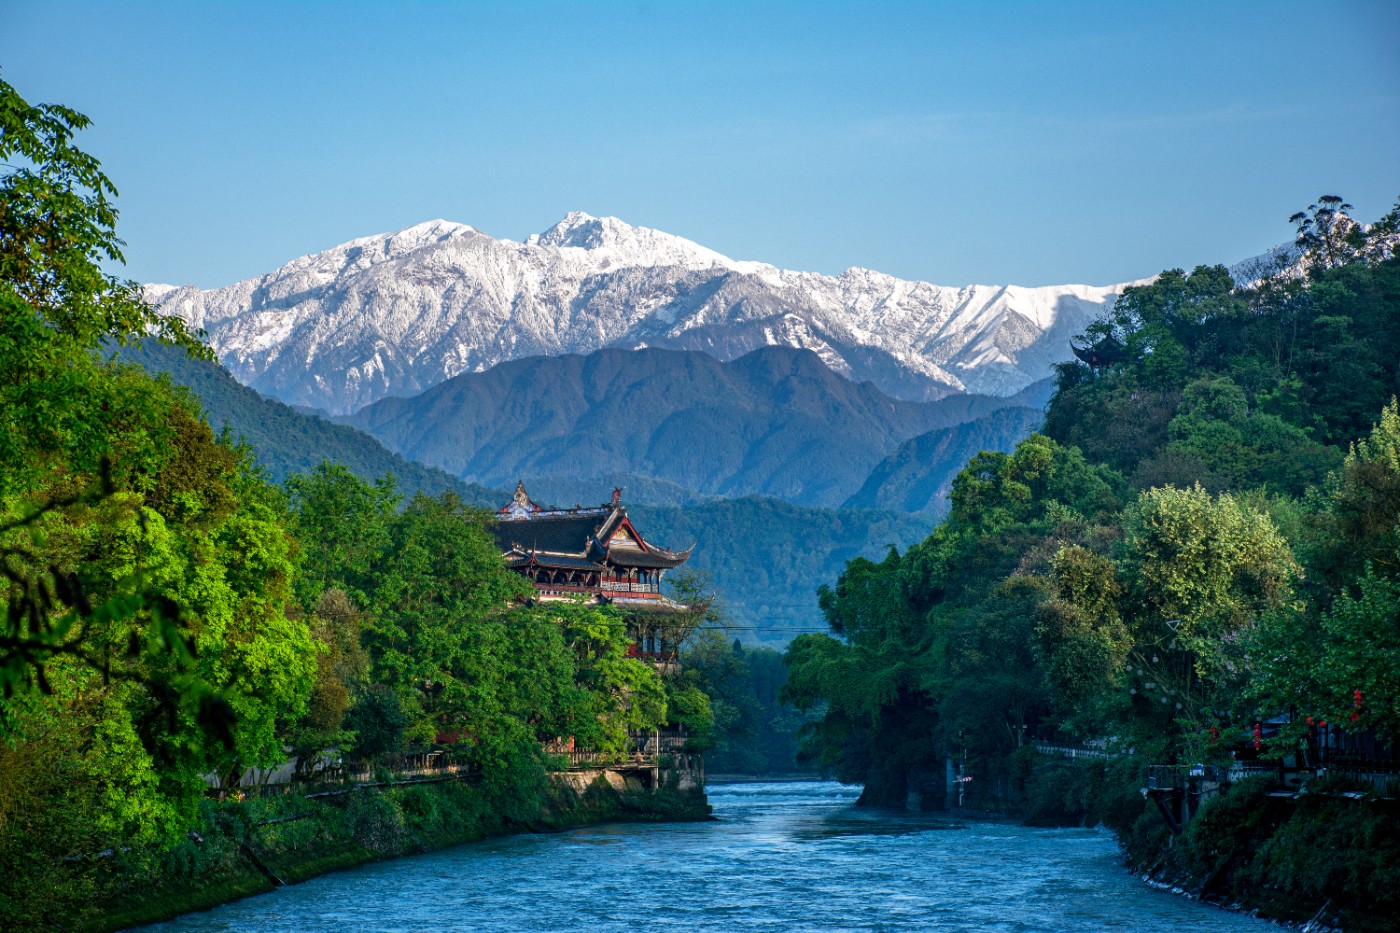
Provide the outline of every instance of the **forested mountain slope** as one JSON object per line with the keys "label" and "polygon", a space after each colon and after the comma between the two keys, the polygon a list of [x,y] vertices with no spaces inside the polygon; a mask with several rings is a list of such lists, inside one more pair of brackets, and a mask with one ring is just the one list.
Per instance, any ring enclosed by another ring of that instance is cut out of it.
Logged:
{"label": "forested mountain slope", "polygon": [[460,375],[415,397],[384,399],[347,418],[401,454],[491,486],[509,485],[519,477],[552,476],[577,478],[629,471],[710,496],[770,495],[804,505],[839,506],[860,487],[879,460],[905,440],[930,430],[968,421],[1009,404],[1007,399],[959,394],[932,403],[894,400],[870,383],[854,383],[832,371],[811,351],[772,345],[725,364],[704,352],[663,350],[604,350],[585,356],[535,357],[503,363],[485,372]]}
{"label": "forested mountain slope", "polygon": [[974,421],[925,433],[905,442],[876,466],[862,487],[842,507],[885,509],[910,514],[918,513],[940,518],[947,512],[953,479],[972,457],[982,451],[1008,452],[1043,423],[1044,413],[1036,409],[1017,407],[998,410]]}
{"label": "forested mountain slope", "polygon": [[824,509],[798,506],[773,498],[745,497],[677,508],[642,506],[629,509],[648,536],[673,547],[699,543],[687,567],[709,572],[729,613],[734,635],[742,639],[781,647],[797,634],[821,630],[822,618],[816,595],[817,584],[837,574],[847,561],[858,556],[873,558],[883,555],[891,546],[901,548],[925,536],[931,524],[928,519],[889,511]]}
{"label": "forested mountain slope", "polygon": [[463,482],[441,470],[406,459],[390,451],[370,435],[352,427],[307,414],[240,384],[219,364],[190,358],[180,350],[154,341],[146,341],[140,346],[122,348],[119,358],[140,364],[153,373],[167,373],[174,383],[187,387],[198,397],[215,433],[227,429],[235,440],[244,439],[251,448],[254,458],[273,482],[281,483],[292,473],[306,473],[324,460],[342,464],[362,478],[370,481],[390,473],[397,478],[399,489],[410,496],[418,490],[433,496],[450,490],[472,504],[496,508],[508,495],[473,483]]}

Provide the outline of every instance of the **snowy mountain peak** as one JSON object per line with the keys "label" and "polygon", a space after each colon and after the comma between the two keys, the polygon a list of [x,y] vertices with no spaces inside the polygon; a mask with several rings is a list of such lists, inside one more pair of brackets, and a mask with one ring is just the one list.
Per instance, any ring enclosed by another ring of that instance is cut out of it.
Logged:
{"label": "snowy mountain peak", "polygon": [[392,233],[354,240],[339,249],[383,243],[385,255],[409,252],[458,237],[475,235],[480,232],[468,225],[436,218]]}
{"label": "snowy mountain peak", "polygon": [[571,211],[561,220],[543,233],[531,235],[527,242],[532,245],[567,246],[589,249],[597,248],[609,242],[616,242],[619,238],[632,231],[631,227],[615,217],[598,218],[584,212]]}
{"label": "snowy mountain peak", "polygon": [[614,216],[597,217],[575,210],[541,234],[531,235],[525,243],[530,246],[582,249],[611,265],[678,266],[690,269],[703,269],[713,267],[738,268],[744,265],[686,239],[646,227],[634,227]]}
{"label": "snowy mountain peak", "polygon": [[727,362],[770,344],[812,350],[833,370],[858,381],[869,380],[896,398],[931,399],[959,391],[1009,395],[1051,374],[1051,365],[1069,357],[1069,340],[1112,303],[1123,286],[945,287],[853,267],[838,277],[736,261],[684,238],[576,211],[524,243],[494,238],[464,224],[435,220],[390,233],[359,239],[288,263],[271,273],[213,290],[152,285],[146,295],[162,309],[207,330],[214,350],[239,380],[284,401],[348,413],[385,396],[418,393],[456,375],[527,356],[587,353],[602,347],[696,349]]}

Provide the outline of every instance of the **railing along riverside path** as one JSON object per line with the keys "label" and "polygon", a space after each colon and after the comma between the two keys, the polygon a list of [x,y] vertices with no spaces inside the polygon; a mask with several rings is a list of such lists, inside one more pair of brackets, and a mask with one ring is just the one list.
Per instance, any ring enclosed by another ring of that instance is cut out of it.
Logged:
{"label": "railing along riverside path", "polygon": [[[476,774],[472,766],[453,762],[445,752],[436,751],[389,758],[377,765],[366,763],[342,763],[328,757],[305,779],[297,779],[297,759],[292,759],[275,769],[249,769],[242,775],[237,789],[237,793],[262,795],[289,793],[295,785],[305,789],[335,787],[349,783],[364,787],[414,783],[429,780],[467,778]],[[565,770],[607,767],[655,769],[663,755],[685,751],[689,740],[682,730],[654,730],[633,735],[627,748],[621,754],[574,748],[561,742],[541,743],[545,754],[562,762]],[[211,794],[224,793],[219,776],[207,773],[204,777]],[[388,782],[378,779],[385,774],[391,776]]]}
{"label": "railing along riverside path", "polygon": [[1069,745],[1036,740],[1031,743],[1035,749],[1042,754],[1052,755],[1073,760],[1082,759],[1108,759],[1120,756],[1108,751],[1104,747]]}
{"label": "railing along riverside path", "polygon": [[566,761],[568,770],[578,770],[612,766],[623,768],[654,768],[658,766],[663,755],[686,751],[688,738],[681,730],[666,730],[633,735],[628,749],[619,754],[571,747],[565,743],[545,743],[544,749],[547,754]]}

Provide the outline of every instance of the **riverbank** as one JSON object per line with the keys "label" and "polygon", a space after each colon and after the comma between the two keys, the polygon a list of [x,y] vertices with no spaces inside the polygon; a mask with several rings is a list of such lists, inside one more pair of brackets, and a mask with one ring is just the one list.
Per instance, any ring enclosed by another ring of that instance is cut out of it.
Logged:
{"label": "riverbank", "polygon": [[1086,762],[1046,761],[1036,768],[1026,786],[1025,822],[1035,825],[1105,824],[1118,837],[1128,869],[1147,883],[1221,907],[1288,924],[1345,930],[1349,933],[1386,933],[1395,929],[1394,917],[1400,916],[1400,817],[1395,799],[1377,795],[1372,788],[1338,779],[1314,778],[1304,790],[1282,788],[1269,776],[1241,780],[1204,804],[1177,835],[1154,805],[1142,798],[1140,770],[1121,760]]}
{"label": "riverbank", "polygon": [[469,930],[478,933],[560,930],[617,933],[662,929],[701,933],[771,933],[776,930],[880,930],[884,933],[978,933],[1015,924],[1027,929],[1084,933],[1271,933],[1268,924],[1152,890],[1123,871],[1111,834],[1101,830],[1043,829],[854,807],[858,789],[828,781],[708,784],[715,821],[598,825],[566,833],[520,834],[337,873],[174,921],[161,933],[343,933],[348,930]]}
{"label": "riverbank", "polygon": [[211,801],[202,809],[200,825],[176,846],[159,854],[119,852],[104,857],[93,901],[52,919],[56,928],[105,933],[173,918],[343,869],[513,833],[561,831],[587,825],[615,822],[696,821],[712,818],[703,789],[675,777],[653,789],[632,775],[602,769],[551,774],[530,817],[518,819],[503,818],[489,791],[468,780],[447,780],[361,788],[325,796],[286,795],[219,805]]}

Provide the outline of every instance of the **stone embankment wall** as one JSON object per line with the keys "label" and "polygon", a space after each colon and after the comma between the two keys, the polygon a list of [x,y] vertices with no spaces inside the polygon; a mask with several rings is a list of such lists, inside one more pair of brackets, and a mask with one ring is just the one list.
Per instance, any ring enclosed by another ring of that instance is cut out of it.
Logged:
{"label": "stone embankment wall", "polygon": [[159,855],[125,852],[109,856],[104,894],[82,916],[65,918],[63,927],[104,933],[163,920],[309,879],[336,870],[516,832],[558,831],[586,825],[623,821],[677,821],[710,819],[710,810],[701,783],[703,772],[688,761],[679,767],[654,771],[595,769],[550,774],[541,796],[523,807],[526,817],[503,817],[485,790],[471,781],[453,780],[358,788],[349,793],[309,798],[291,794],[236,803],[206,805],[201,825],[174,849]]}

